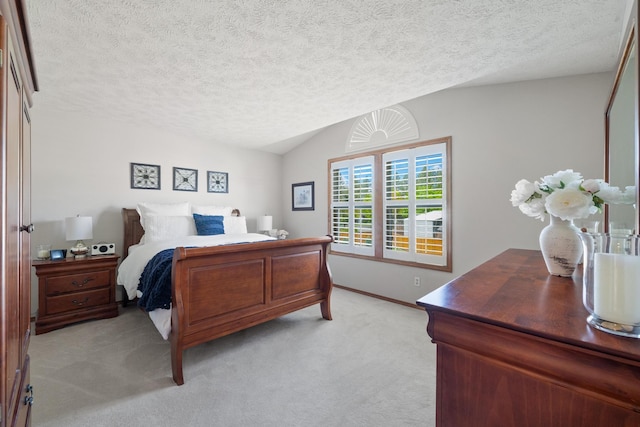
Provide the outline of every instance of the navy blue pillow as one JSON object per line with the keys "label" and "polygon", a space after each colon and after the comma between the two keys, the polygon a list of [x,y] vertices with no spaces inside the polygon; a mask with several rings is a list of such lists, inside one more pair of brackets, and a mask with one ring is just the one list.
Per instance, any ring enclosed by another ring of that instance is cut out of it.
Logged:
{"label": "navy blue pillow", "polygon": [[196,214],[194,213],[193,215],[198,235],[213,235],[224,234],[223,216],[215,215],[213,216]]}

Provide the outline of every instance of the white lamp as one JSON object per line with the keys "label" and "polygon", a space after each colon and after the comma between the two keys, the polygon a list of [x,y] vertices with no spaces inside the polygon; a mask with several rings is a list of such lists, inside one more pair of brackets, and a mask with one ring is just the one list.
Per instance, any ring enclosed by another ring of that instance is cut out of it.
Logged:
{"label": "white lamp", "polygon": [[258,231],[267,234],[271,231],[272,227],[272,216],[268,216],[266,215],[264,216],[258,217],[257,224]]}
{"label": "white lamp", "polygon": [[79,216],[67,218],[65,219],[66,241],[76,241],[75,246],[70,249],[71,253],[77,258],[84,258],[90,250],[83,242],[84,239],[93,239],[92,230],[92,217],[84,216],[83,217]]}

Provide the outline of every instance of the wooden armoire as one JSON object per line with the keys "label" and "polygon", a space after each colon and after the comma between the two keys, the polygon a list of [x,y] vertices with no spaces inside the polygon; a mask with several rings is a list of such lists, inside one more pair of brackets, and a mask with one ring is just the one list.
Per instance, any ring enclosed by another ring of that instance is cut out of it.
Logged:
{"label": "wooden armoire", "polygon": [[30,199],[31,124],[29,110],[32,104],[32,95],[37,89],[34,65],[30,45],[25,0],[0,0],[0,139],[1,143],[0,158],[1,223],[0,230],[0,356],[2,368],[0,372],[0,427],[30,426],[31,406],[33,402],[33,387],[30,382],[28,349],[30,336],[31,272],[30,234],[33,229],[31,222]]}

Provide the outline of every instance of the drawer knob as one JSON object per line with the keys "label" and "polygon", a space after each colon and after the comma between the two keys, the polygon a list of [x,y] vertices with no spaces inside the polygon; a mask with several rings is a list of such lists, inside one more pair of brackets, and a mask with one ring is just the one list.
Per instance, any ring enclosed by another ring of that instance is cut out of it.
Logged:
{"label": "drawer knob", "polygon": [[89,297],[86,297],[83,301],[73,300],[72,302],[74,305],[81,306],[85,304],[89,301]]}
{"label": "drawer knob", "polygon": [[82,282],[72,281],[71,284],[76,287],[81,288],[88,283],[94,279],[90,277],[86,277]]}

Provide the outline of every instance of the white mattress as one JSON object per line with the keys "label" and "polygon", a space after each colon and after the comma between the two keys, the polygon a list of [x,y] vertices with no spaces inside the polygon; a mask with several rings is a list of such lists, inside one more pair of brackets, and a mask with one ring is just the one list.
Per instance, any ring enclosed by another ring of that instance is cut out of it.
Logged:
{"label": "white mattress", "polygon": [[[128,255],[122,262],[118,268],[117,283],[125,288],[129,299],[142,296],[137,289],[141,274],[149,261],[160,251],[182,246],[187,247],[202,247],[241,243],[249,243],[276,239],[262,234],[252,233],[246,234],[225,234],[209,236],[189,236],[137,245],[130,247]],[[164,339],[168,339],[171,328],[171,309],[156,309],[149,313],[150,318]]]}

